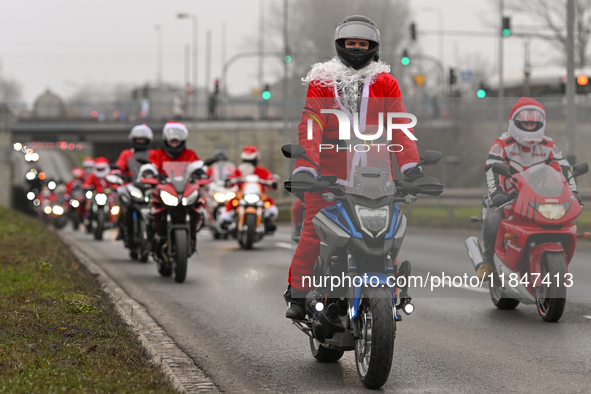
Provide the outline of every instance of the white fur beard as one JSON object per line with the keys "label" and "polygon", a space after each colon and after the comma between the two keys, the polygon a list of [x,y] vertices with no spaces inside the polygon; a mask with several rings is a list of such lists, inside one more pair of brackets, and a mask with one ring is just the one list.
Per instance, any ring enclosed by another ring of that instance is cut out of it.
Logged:
{"label": "white fur beard", "polygon": [[356,111],[357,107],[356,103],[361,94],[359,87],[367,82],[373,83],[380,73],[390,73],[390,66],[381,61],[372,61],[369,65],[358,70],[356,70],[343,64],[336,56],[329,61],[312,65],[312,68],[306,77],[301,79],[306,86],[313,82],[321,87],[327,87],[335,85],[340,93],[344,105],[351,112]]}

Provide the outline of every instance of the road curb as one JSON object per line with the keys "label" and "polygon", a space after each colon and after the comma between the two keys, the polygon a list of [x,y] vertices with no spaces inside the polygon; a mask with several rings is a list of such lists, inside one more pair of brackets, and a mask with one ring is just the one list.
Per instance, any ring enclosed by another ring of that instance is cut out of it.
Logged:
{"label": "road curb", "polygon": [[131,327],[136,334],[141,344],[148,352],[153,363],[161,367],[163,371],[171,381],[176,390],[182,393],[217,393],[221,392],[215,384],[173,340],[166,333],[150,315],[145,308],[128,294],[97,264],[93,261],[92,254],[76,243],[72,237],[60,232],[59,236],[70,248],[74,255],[88,270],[92,274],[96,276],[104,291],[108,295],[122,319]]}

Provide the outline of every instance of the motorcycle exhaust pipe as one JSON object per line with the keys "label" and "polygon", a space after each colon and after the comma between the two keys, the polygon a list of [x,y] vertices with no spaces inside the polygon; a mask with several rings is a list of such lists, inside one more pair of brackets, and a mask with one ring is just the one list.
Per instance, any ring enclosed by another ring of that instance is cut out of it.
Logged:
{"label": "motorcycle exhaust pipe", "polygon": [[475,268],[483,262],[482,251],[478,238],[476,236],[472,236],[466,239],[465,244],[468,254]]}

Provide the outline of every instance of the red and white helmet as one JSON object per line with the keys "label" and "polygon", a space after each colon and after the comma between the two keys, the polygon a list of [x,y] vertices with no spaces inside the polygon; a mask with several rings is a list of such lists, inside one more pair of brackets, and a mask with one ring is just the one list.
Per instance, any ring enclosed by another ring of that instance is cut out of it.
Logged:
{"label": "red and white helmet", "polygon": [[84,177],[85,177],[86,173],[83,169],[79,167],[76,167],[72,169],[71,174],[74,179],[80,179]]}
{"label": "red and white helmet", "polygon": [[94,167],[93,171],[95,175],[99,178],[103,178],[110,173],[110,165],[108,160],[104,157],[99,157],[94,160]]}
{"label": "red and white helmet", "polygon": [[94,160],[90,157],[86,157],[83,161],[82,165],[87,174],[89,174],[93,171],[94,167]]}
{"label": "red and white helmet", "polygon": [[508,131],[509,135],[516,140],[519,144],[527,147],[531,147],[537,143],[542,141],[545,133],[546,115],[543,105],[536,100],[527,97],[523,97],[514,105],[510,114],[510,121]]}
{"label": "red and white helmet", "polygon": [[253,146],[245,146],[242,151],[240,156],[242,161],[250,163],[256,166],[261,158],[261,154],[259,150],[255,147]]}

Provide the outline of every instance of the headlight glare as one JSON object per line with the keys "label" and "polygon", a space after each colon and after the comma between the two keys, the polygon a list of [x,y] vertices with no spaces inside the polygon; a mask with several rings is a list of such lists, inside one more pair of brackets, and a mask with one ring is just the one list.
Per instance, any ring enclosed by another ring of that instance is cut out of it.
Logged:
{"label": "headlight glare", "polygon": [[252,204],[257,202],[260,200],[260,196],[259,196],[256,194],[247,194],[244,196],[244,200],[248,203]]}
{"label": "headlight glare", "polygon": [[219,192],[215,192],[213,196],[216,201],[220,203],[222,203],[226,201],[226,194]]}
{"label": "headlight glare", "polygon": [[162,190],[160,193],[160,198],[162,199],[163,203],[169,206],[176,206],[180,203],[178,197],[174,196],[173,195],[166,191]]}
{"label": "headlight glare", "polygon": [[103,206],[107,203],[107,195],[103,193],[99,193],[95,195],[95,200],[98,205]]}
{"label": "headlight glare", "polygon": [[61,215],[65,212],[64,211],[63,207],[56,205],[57,206],[53,206],[53,210],[52,208],[53,214],[57,215]]}
{"label": "headlight glare", "polygon": [[566,213],[567,207],[563,204],[539,204],[536,209],[541,215],[547,219],[552,220],[558,220],[562,218]]}
{"label": "headlight glare", "polygon": [[375,238],[379,236],[387,230],[389,211],[389,207],[385,206],[374,209],[358,205],[355,205],[355,209],[362,228],[367,234]]}

